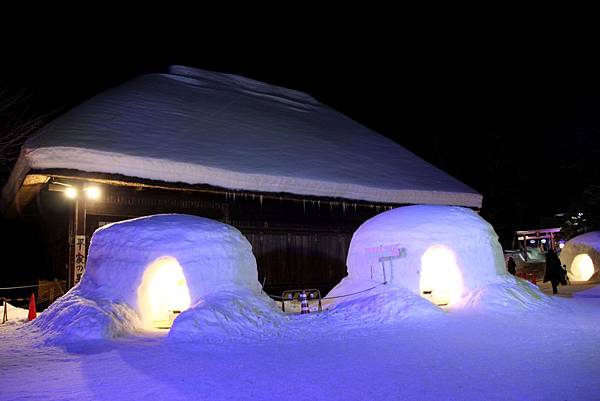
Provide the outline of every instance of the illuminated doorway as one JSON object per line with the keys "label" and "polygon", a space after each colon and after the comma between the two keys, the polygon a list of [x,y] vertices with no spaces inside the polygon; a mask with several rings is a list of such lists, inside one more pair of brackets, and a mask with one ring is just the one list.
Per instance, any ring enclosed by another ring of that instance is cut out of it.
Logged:
{"label": "illuminated doorway", "polygon": [[441,306],[453,304],[461,298],[463,287],[462,275],[455,258],[454,252],[446,246],[439,245],[435,245],[428,248],[421,258],[421,263],[420,292],[423,297],[429,300],[433,303]]}
{"label": "illuminated doorway", "polygon": [[147,267],[142,278],[142,282],[138,289],[138,302],[141,318],[143,323],[146,328],[159,328],[166,329],[170,328],[177,315],[188,308],[191,302],[186,280],[182,269],[177,260],[171,257],[161,257]]}
{"label": "illuminated doorway", "polygon": [[578,254],[573,260],[571,267],[571,273],[575,281],[588,281],[594,273],[594,267],[593,262],[590,256],[586,254]]}

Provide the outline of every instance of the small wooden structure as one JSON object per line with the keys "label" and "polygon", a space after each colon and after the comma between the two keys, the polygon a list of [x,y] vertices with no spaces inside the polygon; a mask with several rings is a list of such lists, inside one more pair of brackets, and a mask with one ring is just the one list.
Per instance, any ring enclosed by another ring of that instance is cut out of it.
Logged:
{"label": "small wooden structure", "polygon": [[562,229],[560,228],[550,228],[530,230],[523,230],[515,231],[513,239],[513,249],[520,249],[526,262],[528,259],[527,248],[538,247],[544,247],[544,248],[556,250],[558,246],[557,238],[556,237],[558,232]]}

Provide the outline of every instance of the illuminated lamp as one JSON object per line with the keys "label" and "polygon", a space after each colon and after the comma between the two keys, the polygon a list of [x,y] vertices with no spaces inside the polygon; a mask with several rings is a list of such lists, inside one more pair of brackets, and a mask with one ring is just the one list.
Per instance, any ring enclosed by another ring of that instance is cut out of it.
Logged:
{"label": "illuminated lamp", "polygon": [[437,305],[451,305],[460,300],[463,290],[463,283],[462,274],[457,264],[454,252],[446,246],[438,245],[433,245],[426,250],[421,259],[420,291],[421,295]]}
{"label": "illuminated lamp", "polygon": [[84,188],[84,191],[87,198],[91,200],[95,200],[99,198],[101,193],[100,188],[95,186],[90,186],[92,187],[88,187]]}
{"label": "illuminated lamp", "polygon": [[67,187],[64,191],[65,196],[70,199],[74,199],[77,197],[78,193],[77,189],[74,187]]}
{"label": "illuminated lamp", "polygon": [[574,258],[570,269],[573,276],[574,280],[579,281],[588,281],[594,273],[594,267],[593,262],[589,255],[585,254],[579,254]]}
{"label": "illuminated lamp", "polygon": [[564,241],[560,241],[559,243],[559,247],[560,249],[564,248],[565,244],[565,243]]}
{"label": "illuminated lamp", "polygon": [[546,244],[547,240],[545,239],[541,239],[541,243],[544,244]]}
{"label": "illuminated lamp", "polygon": [[170,328],[174,320],[178,314],[189,308],[191,301],[187,283],[181,267],[175,258],[169,257],[161,257],[149,265],[144,272],[141,285],[138,288],[138,305],[141,319],[145,327],[149,329],[160,328]]}

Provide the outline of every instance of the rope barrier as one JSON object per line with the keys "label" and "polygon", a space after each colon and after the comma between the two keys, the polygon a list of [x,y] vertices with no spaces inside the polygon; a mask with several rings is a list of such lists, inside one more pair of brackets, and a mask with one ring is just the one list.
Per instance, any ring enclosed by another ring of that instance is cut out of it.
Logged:
{"label": "rope barrier", "polygon": [[30,288],[39,287],[40,285],[38,284],[36,285],[23,286],[7,287],[0,287],[0,290],[20,289],[25,288]]}

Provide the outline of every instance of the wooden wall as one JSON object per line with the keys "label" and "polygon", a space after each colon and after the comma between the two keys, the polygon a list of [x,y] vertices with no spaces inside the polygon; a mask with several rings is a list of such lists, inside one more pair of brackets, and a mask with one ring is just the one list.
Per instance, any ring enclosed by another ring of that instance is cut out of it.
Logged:
{"label": "wooden wall", "polygon": [[[384,210],[386,206],[379,206],[315,199],[305,200],[286,197],[270,197],[253,194],[216,193],[104,186],[101,200],[86,203],[86,233],[89,239],[94,230],[105,223],[158,213],[184,213],[206,217],[230,224],[239,229],[250,241],[257,260],[259,281],[265,283],[265,289],[269,294],[280,295],[284,289],[319,288],[324,295],[346,275],[345,261],[352,234],[362,222]],[[59,193],[44,191],[39,195],[38,206],[48,219],[52,213],[51,208],[43,205],[70,202]],[[63,213],[54,217],[58,226],[70,223]],[[57,241],[62,241],[64,247],[68,247],[68,240],[64,236]],[[64,266],[65,260],[52,261],[59,266]],[[49,238],[49,241],[56,244],[57,238]]]}

